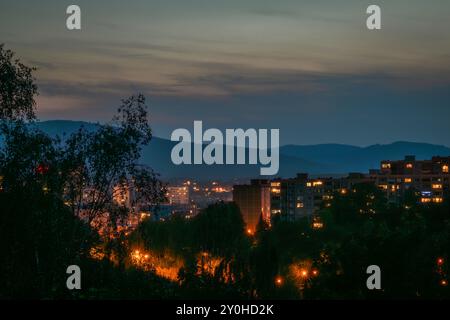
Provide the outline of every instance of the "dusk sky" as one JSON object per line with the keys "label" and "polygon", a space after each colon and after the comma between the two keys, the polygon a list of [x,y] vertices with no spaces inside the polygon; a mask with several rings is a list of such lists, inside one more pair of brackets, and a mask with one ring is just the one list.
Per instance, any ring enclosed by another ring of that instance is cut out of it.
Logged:
{"label": "dusk sky", "polygon": [[[36,77],[39,88],[38,115],[41,120],[58,119],[105,121],[112,117],[121,99],[141,91],[149,98],[152,125],[156,136],[168,137],[174,129],[182,127],[192,130],[193,120],[203,120],[204,127],[233,128],[280,128],[281,144],[347,143],[361,146],[403,140],[450,145],[450,0],[345,1],[327,0],[304,1],[298,0],[240,0],[82,1],[40,1],[0,0],[0,40],[27,64],[37,67]],[[366,27],[366,9],[369,4],[379,4],[382,10],[382,31],[369,31]],[[66,30],[66,6],[77,3],[82,9],[82,31]]]}

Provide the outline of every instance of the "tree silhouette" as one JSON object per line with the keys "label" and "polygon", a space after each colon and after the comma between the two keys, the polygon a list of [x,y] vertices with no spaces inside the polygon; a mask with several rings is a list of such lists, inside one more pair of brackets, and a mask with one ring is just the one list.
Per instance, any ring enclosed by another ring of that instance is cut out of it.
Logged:
{"label": "tree silhouette", "polygon": [[30,68],[21,63],[19,59],[14,59],[14,53],[10,50],[4,50],[4,44],[0,44],[0,120],[30,120],[35,118],[34,110],[35,106],[35,102],[34,97],[37,93],[37,87],[34,82],[34,79],[32,75],[34,68]]}
{"label": "tree silhouette", "polygon": [[[34,113],[34,97],[38,92],[30,69],[14,58],[14,54],[1,45],[0,51],[0,216],[0,249],[2,253],[0,272],[3,281],[0,290],[0,297],[47,297],[70,296],[65,284],[67,266],[74,264],[90,265],[90,249],[98,244],[97,232],[102,228],[107,231],[103,237],[106,247],[113,248],[120,264],[126,254],[122,244],[123,236],[120,226],[125,224],[130,214],[137,214],[137,203],[156,205],[164,196],[164,188],[152,169],[138,164],[142,146],[149,143],[152,136],[147,114],[144,96],[140,94],[123,100],[117,114],[109,124],[99,125],[93,133],[82,129],[65,139],[50,137],[31,124],[36,117]],[[125,204],[115,201],[115,195],[131,189],[135,194],[132,200]]]}

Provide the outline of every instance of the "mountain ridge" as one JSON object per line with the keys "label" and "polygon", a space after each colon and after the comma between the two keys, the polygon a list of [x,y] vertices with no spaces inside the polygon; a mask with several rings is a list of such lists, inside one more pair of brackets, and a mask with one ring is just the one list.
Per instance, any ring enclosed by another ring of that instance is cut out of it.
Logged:
{"label": "mountain ridge", "polygon": [[[389,144],[375,144],[364,147],[335,143],[308,145],[287,144],[280,147],[280,170],[277,176],[286,177],[292,177],[299,172],[305,172],[315,175],[326,174],[344,174],[350,172],[367,172],[371,169],[377,169],[381,160],[401,160],[407,155],[415,155],[418,160],[428,159],[434,156],[450,156],[450,148],[446,146],[419,142],[397,141]],[[150,166],[164,178],[188,178],[209,179],[258,178],[260,165],[174,165],[170,158],[171,149],[177,142],[154,136],[149,145],[144,147],[141,159],[142,163]],[[99,123],[69,120],[50,120],[46,121],[36,122],[36,126],[50,135],[69,135],[83,126],[89,130],[94,130]]]}

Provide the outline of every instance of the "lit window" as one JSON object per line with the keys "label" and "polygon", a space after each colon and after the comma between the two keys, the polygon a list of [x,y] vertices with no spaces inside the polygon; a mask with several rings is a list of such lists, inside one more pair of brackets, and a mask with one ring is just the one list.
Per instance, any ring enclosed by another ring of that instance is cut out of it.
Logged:
{"label": "lit window", "polygon": [[412,181],[412,179],[410,178],[405,178],[404,181],[406,183],[411,183]]}
{"label": "lit window", "polygon": [[442,184],[433,184],[432,187],[434,189],[442,189]]}
{"label": "lit window", "polygon": [[323,227],[323,223],[318,221],[312,223],[314,224],[312,225],[314,229],[322,229]]}
{"label": "lit window", "polygon": [[271,185],[273,187],[280,187],[281,185],[281,183],[279,182],[272,182]]}
{"label": "lit window", "polygon": [[388,185],[379,185],[379,188],[385,190],[389,189],[388,188]]}
{"label": "lit window", "polygon": [[307,182],[306,186],[307,184],[307,187],[311,187],[312,185],[312,183],[311,182]]}
{"label": "lit window", "polygon": [[413,168],[413,164],[411,163],[407,163],[406,166],[407,169],[412,169]]}
{"label": "lit window", "polygon": [[323,182],[321,181],[315,181],[314,183],[313,181],[313,186],[319,186],[323,185]]}
{"label": "lit window", "polygon": [[382,166],[383,169],[390,169],[391,168],[391,164],[389,163],[383,163]]}
{"label": "lit window", "polygon": [[435,197],[434,199],[433,197],[433,202],[436,203],[442,203],[443,202],[443,198],[439,197]]}
{"label": "lit window", "polygon": [[296,206],[298,208],[303,208],[304,206],[303,202],[298,202]]}
{"label": "lit window", "polygon": [[429,198],[421,198],[421,202],[423,203],[427,203],[431,202],[431,199]]}
{"label": "lit window", "polygon": [[442,169],[443,173],[449,173],[449,166],[447,165],[443,165]]}

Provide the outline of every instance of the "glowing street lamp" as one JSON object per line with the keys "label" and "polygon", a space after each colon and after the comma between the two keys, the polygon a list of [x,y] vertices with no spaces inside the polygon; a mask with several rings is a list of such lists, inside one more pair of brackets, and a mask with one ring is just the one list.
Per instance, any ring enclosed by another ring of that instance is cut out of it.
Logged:
{"label": "glowing street lamp", "polygon": [[275,279],[275,283],[277,286],[281,286],[283,284],[283,280],[281,276],[277,276]]}
{"label": "glowing street lamp", "polygon": [[301,271],[301,275],[304,279],[305,278],[308,276],[308,271],[306,269],[302,269]]}
{"label": "glowing street lamp", "polygon": [[447,286],[448,284],[447,280],[444,279],[440,281],[440,285],[443,286]]}
{"label": "glowing street lamp", "polygon": [[442,258],[438,258],[437,261],[437,265],[442,266],[444,263],[444,259]]}

